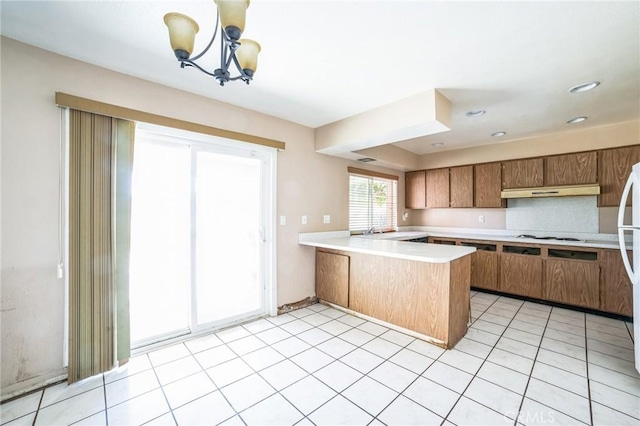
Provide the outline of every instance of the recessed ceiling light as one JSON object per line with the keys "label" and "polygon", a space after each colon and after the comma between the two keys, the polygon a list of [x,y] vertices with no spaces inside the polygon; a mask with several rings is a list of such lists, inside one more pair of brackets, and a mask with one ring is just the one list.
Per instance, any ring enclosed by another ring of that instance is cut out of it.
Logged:
{"label": "recessed ceiling light", "polygon": [[577,93],[591,90],[595,88],[600,85],[600,81],[592,81],[592,82],[580,84],[572,87],[569,90],[570,93]]}
{"label": "recessed ceiling light", "polygon": [[506,135],[506,132],[502,131],[497,131],[499,132],[495,132],[490,135],[493,137],[501,137]]}
{"label": "recessed ceiling light", "polygon": [[566,122],[568,124],[574,124],[582,122],[588,119],[586,118],[588,117],[582,116],[578,117],[575,117],[571,119]]}
{"label": "recessed ceiling light", "polygon": [[440,147],[444,145],[445,144],[441,142],[438,142],[430,144],[435,147]]}
{"label": "recessed ceiling light", "polygon": [[478,117],[483,115],[487,112],[484,110],[471,110],[469,111],[468,111],[464,114],[468,117]]}

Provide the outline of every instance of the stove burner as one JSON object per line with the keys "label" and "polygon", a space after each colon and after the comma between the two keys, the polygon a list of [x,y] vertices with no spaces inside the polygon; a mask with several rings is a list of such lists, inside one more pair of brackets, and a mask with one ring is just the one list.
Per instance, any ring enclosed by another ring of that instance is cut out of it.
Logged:
{"label": "stove burner", "polygon": [[533,235],[523,234],[516,236],[516,238],[526,238],[544,240],[548,240],[569,241],[577,241],[575,242],[581,241],[580,239],[567,237],[559,237],[549,236],[537,237]]}

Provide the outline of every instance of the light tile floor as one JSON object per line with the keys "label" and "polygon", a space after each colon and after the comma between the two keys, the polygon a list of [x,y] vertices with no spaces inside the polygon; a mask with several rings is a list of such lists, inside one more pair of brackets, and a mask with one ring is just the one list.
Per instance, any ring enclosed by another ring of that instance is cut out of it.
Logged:
{"label": "light tile floor", "polygon": [[640,425],[640,378],[633,365],[632,325],[621,321],[473,291],[471,303],[473,323],[468,333],[451,352],[320,304],[273,318],[260,320],[134,357],[125,367],[72,385],[60,384],[1,405],[1,424],[164,425],[268,425],[272,424],[361,425],[516,425],[547,424]]}

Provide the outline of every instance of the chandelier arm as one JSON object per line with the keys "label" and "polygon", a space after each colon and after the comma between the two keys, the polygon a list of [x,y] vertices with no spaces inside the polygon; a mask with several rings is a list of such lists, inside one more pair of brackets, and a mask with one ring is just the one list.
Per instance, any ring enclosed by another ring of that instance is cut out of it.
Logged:
{"label": "chandelier arm", "polygon": [[198,59],[204,55],[210,48],[214,42],[218,31],[219,23],[219,10],[217,10],[216,23],[215,29],[213,33],[213,35],[210,41],[204,50],[199,54],[192,58],[190,58],[190,61],[194,61]]}
{"label": "chandelier arm", "polygon": [[187,66],[192,66],[196,68],[206,74],[213,77],[215,77],[217,76],[213,73],[206,70],[190,59],[186,60],[182,60],[181,63]]}

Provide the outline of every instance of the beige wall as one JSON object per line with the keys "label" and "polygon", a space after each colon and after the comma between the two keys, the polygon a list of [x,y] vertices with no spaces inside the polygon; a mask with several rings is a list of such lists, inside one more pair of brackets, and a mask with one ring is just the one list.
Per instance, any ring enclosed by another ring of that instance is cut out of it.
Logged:
{"label": "beige wall", "polygon": [[[57,252],[59,111],[54,103],[54,92],[60,91],[83,97],[207,125],[284,141],[287,145],[286,150],[278,153],[277,215],[287,215],[287,226],[277,225],[277,259],[278,305],[294,302],[314,295],[314,254],[312,249],[297,245],[298,232],[346,230],[348,222],[348,164],[400,176],[398,205],[404,206],[404,173],[314,153],[314,130],[296,124],[94,66],[2,38],[1,43],[1,141],[1,252],[3,256],[1,262],[1,394],[5,395],[63,374],[64,284],[56,276]],[[323,214],[331,214],[331,225],[322,225]],[[310,220],[305,227],[299,223],[303,213]],[[213,84],[204,75],[202,84]]]}

